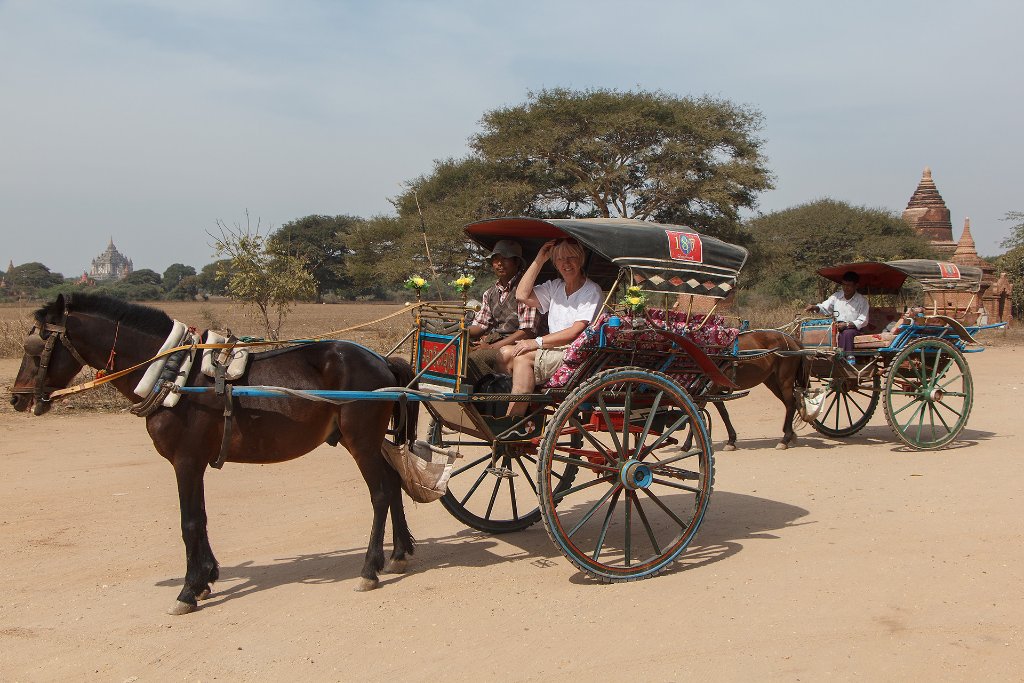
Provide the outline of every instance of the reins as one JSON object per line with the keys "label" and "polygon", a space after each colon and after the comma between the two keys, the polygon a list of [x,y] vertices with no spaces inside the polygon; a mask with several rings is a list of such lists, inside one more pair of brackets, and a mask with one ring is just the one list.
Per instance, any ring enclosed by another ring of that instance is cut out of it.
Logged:
{"label": "reins", "polygon": [[[273,341],[265,340],[242,342],[209,344],[205,343],[194,343],[176,346],[128,368],[115,372],[99,374],[92,380],[62,389],[58,389],[46,394],[44,385],[40,394],[40,384],[45,385],[46,368],[55,341],[54,337],[58,337],[62,343],[83,366],[89,365],[82,358],[67,339],[65,329],[67,317],[70,313],[66,306],[61,326],[46,324],[45,330],[60,331],[46,340],[47,346],[44,350],[46,363],[44,367],[42,358],[35,389],[12,390],[12,393],[34,393],[38,400],[49,400],[90,390],[123,377],[160,359],[181,351],[190,351],[210,349],[226,349],[242,347],[250,347],[309,344],[327,340],[335,335],[367,327],[407,313],[426,304],[423,301],[407,306],[396,312],[368,322],[329,332],[310,338]],[[115,352],[112,347],[108,366],[112,368]],[[115,346],[117,336],[115,330]]]}

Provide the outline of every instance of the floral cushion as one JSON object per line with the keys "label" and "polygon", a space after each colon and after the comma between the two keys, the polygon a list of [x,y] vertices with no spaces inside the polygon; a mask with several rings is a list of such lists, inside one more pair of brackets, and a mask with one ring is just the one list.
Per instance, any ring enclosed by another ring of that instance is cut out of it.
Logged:
{"label": "floral cushion", "polygon": [[[644,316],[636,320],[629,314],[618,315],[621,324],[617,327],[605,326],[611,315],[607,312],[602,313],[585,331],[566,347],[563,363],[543,386],[548,389],[565,386],[575,371],[599,345],[602,333],[607,345],[621,348],[625,347],[643,350],[656,350],[666,348],[666,339],[655,331],[654,327],[668,330],[677,334],[685,335],[704,349],[720,349],[732,345],[740,331],[736,328],[727,326],[722,316],[715,315],[705,324],[703,315],[691,315],[688,323],[686,314],[678,311],[667,311],[660,309],[648,309]],[[634,332],[623,336],[623,331]]]}

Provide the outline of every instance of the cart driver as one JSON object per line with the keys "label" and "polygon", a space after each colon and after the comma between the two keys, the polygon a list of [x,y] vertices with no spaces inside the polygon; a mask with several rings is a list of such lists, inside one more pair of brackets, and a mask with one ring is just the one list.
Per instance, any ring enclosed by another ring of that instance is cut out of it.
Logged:
{"label": "cart driver", "polygon": [[481,376],[499,370],[498,359],[498,349],[513,344],[522,339],[534,339],[540,332],[538,311],[535,307],[516,301],[515,292],[525,266],[521,245],[514,241],[505,239],[497,242],[488,257],[497,281],[483,293],[481,307],[468,331],[471,340],[477,340],[470,355],[470,366],[472,374]]}
{"label": "cart driver", "polygon": [[869,309],[869,304],[866,298],[856,291],[859,281],[858,273],[848,270],[841,278],[841,289],[837,291],[824,302],[807,306],[805,311],[833,315],[837,320],[838,334],[838,345],[847,356],[848,361],[853,362],[854,339],[867,324]]}

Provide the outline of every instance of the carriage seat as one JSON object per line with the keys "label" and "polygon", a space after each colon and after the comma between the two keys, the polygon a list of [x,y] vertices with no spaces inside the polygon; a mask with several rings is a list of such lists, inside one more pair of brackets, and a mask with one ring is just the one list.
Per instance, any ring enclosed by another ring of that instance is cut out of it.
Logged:
{"label": "carriage seat", "polygon": [[888,332],[884,330],[890,323],[900,320],[900,315],[895,308],[887,307],[873,307],[869,310],[868,323],[865,328],[867,333],[858,335],[854,339],[854,349],[873,349],[886,347],[890,345],[894,338],[898,335],[901,325],[898,325]]}
{"label": "carriage seat", "polygon": [[[678,334],[684,334],[708,352],[719,352],[733,345],[739,333],[738,328],[728,326],[721,315],[713,315],[705,322],[705,316],[696,314],[688,316],[684,312],[649,308],[643,321],[647,327],[656,326]],[[560,388],[567,384],[580,366],[599,348],[599,338],[602,328],[611,316],[606,310],[579,337],[567,346],[563,363],[541,388]],[[653,330],[649,329],[638,335],[629,335],[629,345],[647,349],[669,347],[666,339]],[[605,343],[610,346],[617,346],[616,340],[621,332],[635,329],[633,318],[628,314],[620,314],[620,327],[604,327]]]}

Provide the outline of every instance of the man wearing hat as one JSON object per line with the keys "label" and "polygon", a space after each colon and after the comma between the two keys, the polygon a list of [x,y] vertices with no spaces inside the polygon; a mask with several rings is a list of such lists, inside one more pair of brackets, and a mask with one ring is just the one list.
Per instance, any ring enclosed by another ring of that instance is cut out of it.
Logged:
{"label": "man wearing hat", "polygon": [[470,339],[480,340],[476,345],[476,350],[497,349],[523,338],[534,338],[538,333],[538,311],[534,308],[517,302],[515,292],[522,271],[523,261],[521,245],[511,240],[499,240],[488,257],[498,281],[483,293],[482,306],[469,329]]}

